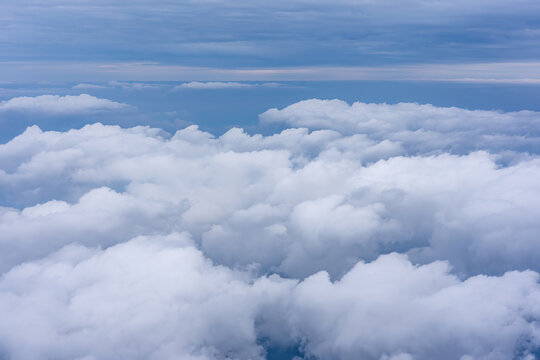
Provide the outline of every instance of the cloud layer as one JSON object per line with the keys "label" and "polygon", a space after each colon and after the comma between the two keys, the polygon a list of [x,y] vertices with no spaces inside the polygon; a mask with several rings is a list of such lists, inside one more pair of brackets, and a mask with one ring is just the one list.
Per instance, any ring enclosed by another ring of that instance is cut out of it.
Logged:
{"label": "cloud layer", "polygon": [[[82,72],[85,66],[79,63],[96,61],[152,62],[190,66],[266,68],[323,65],[349,66],[353,65],[445,63],[532,60],[538,59],[537,19],[540,9],[535,0],[411,1],[384,0],[375,2],[342,0],[334,1],[281,0],[272,2],[239,0],[229,1],[186,1],[182,2],[137,0],[129,2],[128,8],[124,2],[80,0],[75,3],[64,0],[53,0],[38,3],[28,0],[4,0],[0,6],[0,18],[7,26],[0,36],[3,46],[1,61],[39,61],[44,59],[62,62],[64,67],[74,65]],[[77,26],[84,27],[84,31],[70,31]]]}
{"label": "cloud layer", "polygon": [[191,126],[170,135],[159,129],[144,127],[125,128],[95,124],[64,132],[45,132],[34,126],[0,147],[0,314],[0,355],[17,359],[55,358],[62,359],[175,359],[261,359],[280,351],[320,359],[534,359],[540,348],[539,224],[540,204],[539,114],[534,112],[501,113],[413,104],[349,104],[339,101],[309,100],[261,114],[262,124],[287,127],[272,135],[251,135],[236,127],[218,137]]}

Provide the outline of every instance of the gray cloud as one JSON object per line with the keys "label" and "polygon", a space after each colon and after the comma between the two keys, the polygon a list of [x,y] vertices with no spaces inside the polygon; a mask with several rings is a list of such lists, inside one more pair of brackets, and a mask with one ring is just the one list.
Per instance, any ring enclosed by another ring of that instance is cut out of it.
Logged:
{"label": "gray cloud", "polygon": [[[152,71],[154,79],[170,80],[168,66],[205,67],[217,69],[270,69],[325,66],[342,68],[338,75],[340,79],[350,79],[347,67],[362,66],[352,78],[370,79],[370,66],[414,64],[417,68],[415,79],[422,78],[424,64],[452,65],[465,63],[469,66],[517,62],[530,69],[520,69],[518,77],[508,77],[497,71],[470,71],[449,77],[440,72],[435,79],[478,78],[482,81],[494,77],[513,81],[538,82],[538,77],[527,63],[539,58],[538,26],[535,22],[540,10],[535,0],[459,1],[409,1],[405,3],[396,0],[374,1],[245,1],[134,1],[130,2],[53,0],[46,2],[5,0],[0,5],[0,19],[6,26],[0,37],[2,45],[2,76],[18,80],[24,77],[31,79],[61,76],[71,81],[96,81],[95,75],[108,76],[108,80],[123,79],[141,80],[141,70],[145,70],[144,79],[148,79],[149,67],[139,67],[137,72],[127,71],[132,64],[157,63],[165,66]],[[182,80],[217,81],[211,69],[203,79],[187,70]],[[57,65],[54,74],[42,64],[45,59]],[[328,69],[315,69],[319,79],[327,79]],[[12,64],[20,64],[21,58],[29,63],[14,73]],[[386,69],[376,73],[387,73],[386,78],[395,79],[395,71]],[[239,81],[243,79],[228,77],[222,81]],[[98,71],[90,72],[88,66]]]}

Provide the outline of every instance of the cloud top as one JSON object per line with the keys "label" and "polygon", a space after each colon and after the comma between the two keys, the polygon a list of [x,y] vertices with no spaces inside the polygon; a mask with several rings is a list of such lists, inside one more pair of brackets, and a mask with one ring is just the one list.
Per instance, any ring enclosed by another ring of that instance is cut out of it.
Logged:
{"label": "cloud top", "polygon": [[479,111],[414,104],[350,104],[340,101],[309,100],[261,114],[261,121],[286,127],[282,131],[262,136],[236,127],[217,137],[192,125],[170,135],[151,127],[122,128],[98,123],[67,131],[43,131],[35,125],[0,147],[0,357],[19,359],[265,359],[288,353],[300,359],[426,360],[431,359],[535,359],[540,349],[540,298],[539,267],[540,161],[538,150],[538,113]]}
{"label": "cloud top", "polygon": [[[448,273],[448,264],[437,262],[417,267],[404,256],[391,254],[370,263],[359,263],[339,281],[331,281],[325,272],[317,273],[302,281],[284,279],[277,276],[253,278],[249,273],[212,265],[184,234],[172,234],[165,237],[139,237],[104,250],[71,245],[39,262],[26,263],[6,273],[0,280],[0,337],[3,351],[18,359],[50,358],[61,359],[85,358],[90,359],[128,358],[133,359],[265,359],[266,352],[262,340],[294,347],[306,358],[353,360],[360,355],[365,359],[460,359],[479,358],[494,359],[515,358],[530,359],[539,338],[537,332],[540,313],[535,305],[540,299],[538,274],[531,272],[512,272],[500,277],[477,276],[463,281]],[[32,327],[24,326],[24,321],[32,321]]]}
{"label": "cloud top", "polygon": [[283,124],[296,127],[305,127],[313,130],[328,129],[334,130],[346,135],[361,134],[378,142],[385,140],[400,144],[407,148],[407,153],[445,151],[465,153],[474,149],[496,150],[514,150],[540,152],[540,114],[532,111],[524,111],[504,113],[499,111],[469,110],[453,107],[439,107],[427,104],[423,105],[414,103],[380,104],[355,102],[350,104],[340,100],[328,100],[312,99],[299,102],[281,109],[271,109],[260,115],[261,122],[268,124]]}

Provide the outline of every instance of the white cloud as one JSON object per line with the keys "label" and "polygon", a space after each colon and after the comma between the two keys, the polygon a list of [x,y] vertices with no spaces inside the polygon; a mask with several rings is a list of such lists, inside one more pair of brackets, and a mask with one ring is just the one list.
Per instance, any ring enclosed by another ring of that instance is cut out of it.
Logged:
{"label": "white cloud", "polygon": [[0,329],[1,350],[16,359],[113,359],[222,359],[226,358],[249,359],[261,359],[265,351],[256,343],[255,317],[265,303],[272,303],[287,287],[287,283],[262,279],[251,286],[247,275],[221,267],[215,267],[198,251],[189,244],[189,237],[174,234],[166,237],[139,238],[105,250],[91,249],[79,246],[70,246],[40,262],[25,264],[9,272],[0,280],[0,313],[3,319]]}
{"label": "white cloud", "polygon": [[313,99],[296,103],[280,110],[272,108],[259,116],[263,123],[282,123],[296,127],[306,127],[312,129],[332,129],[346,135],[359,134],[381,144],[384,140],[405,147],[406,154],[426,153],[445,151],[464,153],[480,149],[496,151],[507,150],[540,152],[540,114],[532,111],[524,111],[504,113],[496,111],[469,110],[452,107],[440,107],[410,103],[386,104],[369,104],[357,102],[350,105],[342,100],[323,100]]}
{"label": "white cloud", "polygon": [[306,355],[322,359],[482,359],[531,358],[540,346],[539,268],[540,160],[538,153],[538,114],[533,112],[501,113],[413,104],[383,105],[313,100],[266,112],[260,119],[294,126],[274,135],[250,135],[237,127],[218,137],[190,126],[171,135],[148,127],[123,128],[96,124],[64,132],[42,131],[35,126],[0,147],[0,337],[0,354],[19,359],[50,358],[117,358],[264,359],[264,347],[295,348]]}
{"label": "white cloud", "polygon": [[[460,282],[455,276],[448,274],[448,264],[437,262],[415,268],[402,255],[390,254],[368,264],[359,263],[339,281],[332,283],[326,273],[318,273],[308,278],[295,289],[290,322],[300,338],[307,339],[306,351],[320,359],[449,359],[471,358],[476,359],[495,359],[524,358],[538,346],[538,320],[540,308],[534,304],[540,300],[540,290],[537,273],[529,272],[520,273],[514,272],[498,277],[477,276]],[[516,297],[512,294],[522,294]]]}
{"label": "white cloud", "polygon": [[75,204],[54,200],[26,208],[21,211],[7,208],[0,217],[0,231],[7,235],[0,240],[0,247],[10,251],[0,255],[0,272],[30,259],[38,259],[53,251],[73,242],[91,246],[108,246],[123,242],[139,234],[151,234],[157,231],[164,233],[180,229],[174,223],[174,219],[185,210],[185,205],[164,203],[115,192],[108,188],[96,188],[83,195]]}
{"label": "white cloud", "polygon": [[[508,166],[500,166],[501,155],[465,151],[469,145],[473,150],[478,146],[451,115],[432,127],[436,130],[444,129],[446,137],[461,142],[463,155],[432,154],[437,143],[425,141],[422,132],[410,131],[408,143],[387,140],[400,130],[391,127],[391,119],[372,126],[371,134],[344,135],[334,130],[289,129],[271,136],[249,135],[236,128],[217,138],[192,126],[177,132],[172,138],[164,138],[159,130],[142,127],[127,129],[97,124],[63,133],[44,132],[34,127],[0,148],[0,186],[2,203],[26,207],[26,212],[33,212],[32,206],[55,199],[70,203],[65,214],[53,214],[31,220],[16,211],[3,219],[5,253],[15,262],[42,256],[79,237],[84,244],[109,246],[139,234],[167,233],[171,231],[189,231],[209,257],[228,266],[259,264],[264,271],[274,271],[293,276],[306,276],[318,270],[328,270],[334,275],[342,274],[360,259],[370,260],[390,251],[408,252],[415,261],[428,262],[438,259],[449,259],[459,271],[471,274],[487,272],[498,274],[508,270],[529,268],[540,270],[535,259],[540,250],[535,239],[540,230],[536,217],[540,209],[540,189],[534,180],[540,173],[538,156],[516,153],[503,155],[512,160]],[[426,108],[428,115],[418,115],[420,127],[442,108],[413,106],[419,113]],[[421,144],[429,155],[406,156],[410,144]],[[509,131],[519,135],[530,130],[521,127],[519,121],[508,121]],[[23,246],[25,239],[39,239],[38,233],[48,238],[37,246]],[[378,117],[392,119],[393,106],[388,106]],[[495,122],[484,131],[505,127],[506,121]],[[504,119],[514,114],[497,114]],[[456,108],[457,116],[467,112]],[[101,209],[100,201],[111,205]],[[72,222],[86,225],[70,227]],[[332,126],[342,126],[337,120]]]}
{"label": "white cloud", "polygon": [[129,108],[127,104],[115,102],[107,99],[97,98],[87,94],[82,94],[77,96],[65,95],[67,96],[51,95],[44,95],[33,97],[17,97],[4,101],[0,102],[0,111],[21,111],[36,112],[58,114],[69,114],[91,112],[110,110],[119,110]]}
{"label": "white cloud", "polygon": [[367,264],[359,263],[339,281],[331,282],[325,272],[317,273],[301,282],[283,279],[276,276],[255,278],[248,273],[213,265],[193,245],[186,234],[172,234],[165,237],[140,237],[104,250],[72,245],[39,261],[24,264],[11,270],[0,279],[0,338],[3,352],[17,359],[70,358],[98,359],[126,358],[135,359],[263,359],[265,351],[259,340],[287,346],[299,346],[306,355],[322,359],[427,359],[458,359],[464,356],[487,359],[526,358],[539,342],[538,328],[540,291],[537,272],[512,272],[500,277],[475,277],[462,281],[449,273],[449,265],[440,261],[416,268],[404,256],[392,254]]}

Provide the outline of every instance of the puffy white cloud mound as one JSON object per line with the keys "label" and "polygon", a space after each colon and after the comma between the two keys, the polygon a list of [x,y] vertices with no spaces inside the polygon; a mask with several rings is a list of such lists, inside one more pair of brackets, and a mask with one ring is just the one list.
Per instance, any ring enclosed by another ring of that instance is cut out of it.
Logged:
{"label": "puffy white cloud mound", "polygon": [[271,109],[260,115],[261,121],[268,123],[282,123],[296,127],[304,127],[312,129],[332,129],[344,134],[362,134],[375,141],[387,140],[405,147],[408,154],[444,151],[463,153],[476,149],[492,150],[497,151],[506,150],[527,151],[536,153],[540,152],[540,114],[530,111],[524,111],[504,113],[496,111],[469,110],[452,107],[447,108],[413,103],[381,104],[355,102],[350,104],[340,100],[323,100],[313,99],[296,103],[280,110]]}
{"label": "puffy white cloud mound", "polygon": [[57,253],[40,261],[21,265],[4,275],[0,283],[0,311],[3,320],[0,326],[0,343],[11,358],[22,359],[171,359],[175,358],[196,359],[225,359],[231,354],[233,358],[250,359],[262,358],[264,350],[256,344],[254,321],[258,308],[269,302],[289,287],[283,280],[273,285],[271,280],[262,279],[253,284],[248,283],[246,275],[221,267],[215,267],[181,235],[171,235],[164,238],[138,238],[105,250],[91,249],[78,246],[68,246]]}
{"label": "puffy white cloud mound", "polygon": [[531,350],[538,346],[540,288],[538,284],[538,272],[510,272],[501,277],[476,276],[461,282],[448,272],[448,263],[437,262],[416,268],[402,255],[392,254],[379,257],[377,261],[367,264],[359,263],[339,281],[332,283],[325,272],[310,276],[295,288],[291,321],[301,337],[307,340],[306,351],[322,359],[377,359],[392,355],[399,359],[495,359],[526,358]]}
{"label": "puffy white cloud mound", "polygon": [[381,358],[454,359],[466,356],[485,359],[525,358],[539,343],[540,291],[537,272],[509,273],[501,277],[477,276],[462,282],[449,273],[448,264],[437,262],[419,267],[413,266],[404,256],[395,254],[384,256],[369,264],[359,263],[339,281],[332,283],[325,272],[315,274],[301,282],[273,277],[253,278],[250,274],[214,265],[192,246],[185,234],[174,234],[166,237],[138,238],[103,250],[71,245],[39,261],[23,264],[7,272],[0,281],[0,341],[3,351],[15,359],[74,359],[258,359],[266,356],[260,338],[275,344],[295,345],[307,356],[325,359],[377,359]]}
{"label": "puffy white cloud mound", "polygon": [[63,96],[57,95],[44,95],[33,97],[17,97],[4,101],[0,102],[0,111],[10,111],[33,112],[56,114],[71,114],[113,110],[120,110],[129,108],[129,105],[112,101],[108,99],[99,98],[86,94],[76,95],[78,96],[67,95]]}
{"label": "puffy white cloud mound", "polygon": [[537,142],[539,114],[531,112],[508,113],[471,111],[413,104],[381,105],[312,100],[262,114],[262,120],[283,122],[295,126],[272,135],[251,135],[235,127],[219,137],[190,126],[171,135],[149,127],[124,128],[95,124],[64,132],[44,131],[35,126],[0,147],[0,339],[0,358],[127,359],[135,358],[238,359],[276,358],[279,349],[309,358],[330,359],[534,359],[540,349],[538,262],[540,254],[540,161]]}
{"label": "puffy white cloud mound", "polygon": [[[228,266],[259,264],[263,270],[295,276],[306,276],[323,269],[339,276],[361,259],[370,260],[390,251],[408,252],[415,261],[451,260],[458,271],[469,273],[500,273],[515,269],[539,269],[536,259],[540,252],[538,215],[540,211],[540,159],[528,155],[508,166],[497,165],[498,156],[479,151],[464,155],[398,156],[366,164],[360,159],[374,147],[363,148],[354,135],[346,136],[327,130],[309,132],[304,129],[289,129],[272,136],[249,135],[235,128],[218,138],[190,126],[169,138],[163,137],[160,130],[141,127],[129,129],[96,124],[65,132],[42,132],[35,127],[0,147],[0,160],[3,166],[0,175],[1,200],[6,206],[0,221],[4,236],[0,242],[4,267],[45,254],[71,242],[108,246],[141,234],[166,234],[172,231],[189,231],[208,257]],[[34,207],[47,208],[51,199],[66,202],[61,210],[37,216],[27,216],[40,211]]]}

